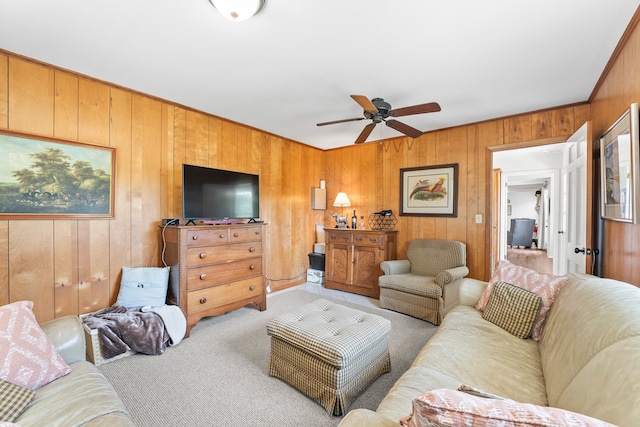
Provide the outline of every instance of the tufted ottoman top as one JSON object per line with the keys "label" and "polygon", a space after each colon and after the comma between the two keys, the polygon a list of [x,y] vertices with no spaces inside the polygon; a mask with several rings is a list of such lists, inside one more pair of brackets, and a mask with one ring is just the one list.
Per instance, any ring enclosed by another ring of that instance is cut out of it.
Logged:
{"label": "tufted ottoman top", "polygon": [[267,323],[267,333],[302,349],[339,368],[348,366],[350,360],[364,352],[374,344],[383,339],[387,339],[390,328],[390,321],[379,316],[363,312],[324,300],[319,299],[311,303],[302,306],[290,312],[278,316]]}

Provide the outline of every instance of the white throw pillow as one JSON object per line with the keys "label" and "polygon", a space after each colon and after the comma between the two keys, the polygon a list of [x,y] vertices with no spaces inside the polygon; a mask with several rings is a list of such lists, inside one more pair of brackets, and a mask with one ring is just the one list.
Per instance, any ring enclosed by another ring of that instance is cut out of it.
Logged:
{"label": "white throw pillow", "polygon": [[170,267],[140,267],[134,268],[126,267],[122,267],[122,277],[116,305],[134,308],[138,308],[146,306],[156,307],[165,305],[168,286],[169,274]]}

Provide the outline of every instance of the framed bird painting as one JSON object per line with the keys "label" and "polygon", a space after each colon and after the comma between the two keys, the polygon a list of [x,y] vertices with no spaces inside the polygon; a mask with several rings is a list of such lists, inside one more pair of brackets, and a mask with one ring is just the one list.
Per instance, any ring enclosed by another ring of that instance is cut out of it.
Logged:
{"label": "framed bird painting", "polygon": [[400,215],[413,216],[457,217],[458,175],[458,164],[451,164],[405,168],[400,169]]}

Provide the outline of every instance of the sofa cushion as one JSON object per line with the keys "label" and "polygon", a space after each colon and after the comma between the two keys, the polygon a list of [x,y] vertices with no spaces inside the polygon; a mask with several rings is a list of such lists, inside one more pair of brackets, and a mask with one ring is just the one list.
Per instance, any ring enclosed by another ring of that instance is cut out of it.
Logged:
{"label": "sofa cushion", "polygon": [[140,267],[134,268],[126,267],[122,267],[122,275],[119,292],[116,303],[116,305],[125,307],[138,308],[146,306],[157,307],[165,304],[167,295],[169,275],[169,267]]}
{"label": "sofa cushion", "polygon": [[407,274],[385,275],[379,277],[379,285],[381,288],[392,289],[414,295],[437,299],[443,296],[442,287],[435,284],[435,277],[431,276],[424,276],[408,273]]}
{"label": "sofa cushion", "polygon": [[0,380],[0,423],[5,422],[11,422],[15,421],[28,405],[35,395],[34,391],[27,388],[21,387],[2,380]]}
{"label": "sofa cushion", "polygon": [[0,307],[0,379],[4,380],[19,386],[35,390],[52,381],[69,373],[70,369],[39,325],[32,311],[33,301],[19,301]]}
{"label": "sofa cushion", "polygon": [[562,286],[566,283],[568,277],[539,273],[533,270],[520,266],[515,265],[502,259],[499,264],[482,296],[476,305],[477,310],[484,311],[494,284],[499,281],[507,282],[535,293],[541,297],[542,301],[541,308],[537,319],[533,327],[531,336],[534,340],[539,341],[541,337],[545,322],[554,300]]}
{"label": "sofa cushion", "polygon": [[407,427],[425,427],[437,426],[441,427],[474,426],[516,426],[520,427],[529,426],[535,427],[568,425],[576,427],[583,426],[599,427],[612,425],[603,421],[580,414],[556,408],[517,402],[509,399],[497,399],[480,397],[461,391],[446,389],[439,389],[424,393],[413,400],[413,409],[411,414],[401,419],[400,424]]}
{"label": "sofa cushion", "polygon": [[485,319],[499,326],[518,338],[527,338],[531,333],[533,325],[538,315],[541,304],[541,298],[534,293],[502,281],[499,281],[494,284],[487,304],[482,316]]}

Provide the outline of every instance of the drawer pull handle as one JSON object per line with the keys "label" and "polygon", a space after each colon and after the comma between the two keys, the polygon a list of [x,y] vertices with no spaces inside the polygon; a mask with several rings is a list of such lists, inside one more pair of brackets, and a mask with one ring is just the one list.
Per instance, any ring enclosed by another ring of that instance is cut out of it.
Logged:
{"label": "drawer pull handle", "polygon": [[342,236],[342,238],[343,240],[348,241],[349,239],[349,237],[347,236]]}
{"label": "drawer pull handle", "polygon": [[219,238],[223,238],[226,236],[224,234],[220,234],[219,237]]}
{"label": "drawer pull handle", "polygon": [[200,274],[199,278],[201,279],[199,280],[203,280],[206,279],[207,275],[205,273],[201,273],[203,274]]}
{"label": "drawer pull handle", "polygon": [[255,270],[255,265],[251,264],[249,268],[251,269],[249,270]]}
{"label": "drawer pull handle", "polygon": [[207,299],[205,297],[201,297],[199,301],[201,303],[199,304],[203,304],[206,303]]}
{"label": "drawer pull handle", "polygon": [[356,237],[356,241],[360,242],[360,241],[364,240],[360,237]]}
{"label": "drawer pull handle", "polygon": [[249,291],[254,291],[255,289],[255,285],[251,285],[249,289],[251,290]]}
{"label": "drawer pull handle", "polygon": [[377,241],[377,239],[372,238],[369,240],[373,243],[376,243]]}
{"label": "drawer pull handle", "polygon": [[255,252],[255,247],[250,247],[249,250],[249,252]]}
{"label": "drawer pull handle", "polygon": [[238,237],[239,236],[238,233],[234,233],[234,237]]}
{"label": "drawer pull handle", "polygon": [[334,240],[338,237],[336,236],[330,236],[331,239]]}
{"label": "drawer pull handle", "polygon": [[194,240],[198,240],[198,235],[193,235],[192,238]]}
{"label": "drawer pull handle", "polygon": [[257,235],[260,235],[260,232],[259,231],[255,231],[256,236]]}
{"label": "drawer pull handle", "polygon": [[200,253],[199,256],[200,259],[202,259],[206,258],[206,253]]}

